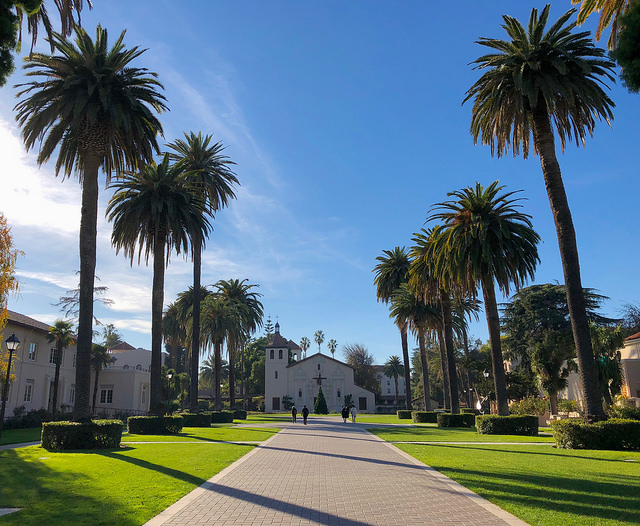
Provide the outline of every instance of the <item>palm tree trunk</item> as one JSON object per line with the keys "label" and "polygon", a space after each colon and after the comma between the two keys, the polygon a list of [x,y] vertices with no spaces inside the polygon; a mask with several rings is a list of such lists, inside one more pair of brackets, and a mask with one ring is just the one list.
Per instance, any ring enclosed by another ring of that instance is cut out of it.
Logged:
{"label": "palm tree trunk", "polygon": [[447,292],[441,289],[440,293],[442,308],[442,312],[444,331],[445,346],[447,358],[447,365],[449,385],[450,405],[452,414],[457,414],[460,412],[459,403],[457,372],[455,357],[453,338],[453,326],[451,306],[451,295]]}
{"label": "palm tree trunk", "polygon": [[445,410],[450,410],[450,400],[449,377],[448,369],[447,364],[446,347],[444,341],[443,331],[440,329],[438,329],[438,340],[440,352],[441,360],[441,368],[443,384],[444,404]]}
{"label": "palm tree trunk", "polygon": [[431,411],[431,401],[429,381],[428,361],[426,351],[424,331],[422,329],[418,329],[418,341],[422,371],[423,393],[424,397],[425,411]]}
{"label": "palm tree trunk", "polygon": [[575,345],[585,404],[586,419],[590,421],[602,420],[606,417],[602,406],[597,374],[581,280],[580,268],[575,231],[558,161],[556,156],[553,133],[551,129],[548,111],[541,96],[533,114],[533,133],[535,146],[540,155],[541,164],[546,188],[554,220],[563,269],[567,302]]}
{"label": "palm tree trunk", "polygon": [[485,307],[485,311],[488,327],[492,358],[492,366],[498,411],[498,415],[509,416],[508,399],[506,389],[506,379],[501,346],[499,316],[498,311],[493,280],[490,276],[481,280]]}
{"label": "palm tree trunk", "polygon": [[162,376],[161,372],[162,364],[162,314],[164,299],[165,246],[166,241],[161,232],[156,232],[154,242],[154,252],[152,296],[152,326],[151,349],[150,386],[150,414],[161,416],[164,412],[162,401]]}
{"label": "palm tree trunk", "polygon": [[397,407],[399,403],[399,399],[398,380],[398,376],[396,375],[394,375],[395,387],[395,404]]}
{"label": "palm tree trunk", "polygon": [[57,409],[58,395],[59,382],[61,362],[62,346],[58,343],[56,351],[57,353],[56,358],[54,380],[54,387],[53,400],[52,415],[55,421]]}
{"label": "palm tree trunk", "polygon": [[557,392],[553,391],[555,392],[549,392],[550,409],[550,413],[553,415],[557,415],[558,413],[558,397]]}
{"label": "palm tree trunk", "polygon": [[214,350],[214,373],[215,371],[214,380],[214,390],[215,396],[214,409],[217,411],[221,411],[222,407],[221,392],[220,382],[222,369],[221,350],[222,342],[215,341]]}
{"label": "palm tree trunk", "polygon": [[[465,368],[465,370],[467,383],[467,403],[469,408],[473,408],[473,397],[471,377],[469,368]],[[466,360],[468,366],[469,352],[468,336],[466,328],[462,332],[463,338],[463,342],[464,352]]]}
{"label": "palm tree trunk", "polygon": [[405,387],[406,405],[405,403],[406,410],[412,410],[411,398],[412,400],[411,391],[411,364],[409,356],[408,345],[407,331],[406,327],[400,328],[402,347],[404,366]]}
{"label": "palm tree trunk", "polygon": [[96,398],[97,400],[98,384],[100,368],[96,368],[95,372],[94,383],[93,395],[92,404],[92,409],[91,413],[95,415]]}
{"label": "palm tree trunk", "polygon": [[228,342],[229,369],[229,386],[230,408],[233,412],[235,401],[235,367],[236,341],[234,337],[232,340]]}
{"label": "palm tree trunk", "polygon": [[93,316],[93,297],[95,277],[98,195],[98,175],[99,161],[95,155],[83,155],[84,167],[82,185],[82,201],[79,243],[80,268],[79,285],[79,307],[76,362],[75,397],[73,416],[75,421],[90,421],[91,415],[89,404],[90,397],[92,332]]}
{"label": "palm tree trunk", "polygon": [[192,318],[192,337],[190,387],[190,408],[191,412],[197,412],[198,408],[198,390],[199,368],[200,332],[200,306],[201,300],[200,296],[201,280],[201,264],[202,240],[196,235],[193,240],[193,295]]}

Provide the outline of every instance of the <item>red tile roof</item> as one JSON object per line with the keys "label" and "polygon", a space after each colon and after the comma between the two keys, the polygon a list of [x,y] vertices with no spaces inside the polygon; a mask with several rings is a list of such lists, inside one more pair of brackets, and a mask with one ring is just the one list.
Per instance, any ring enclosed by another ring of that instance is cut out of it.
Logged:
{"label": "red tile roof", "polygon": [[625,341],[629,341],[637,339],[640,339],[640,332],[638,332],[625,338]]}

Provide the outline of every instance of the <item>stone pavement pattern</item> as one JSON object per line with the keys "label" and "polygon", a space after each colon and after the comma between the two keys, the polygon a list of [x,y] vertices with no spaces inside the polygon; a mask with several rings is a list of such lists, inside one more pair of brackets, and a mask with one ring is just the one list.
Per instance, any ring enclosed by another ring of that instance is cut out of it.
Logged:
{"label": "stone pavement pattern", "polygon": [[345,424],[335,417],[321,418],[315,417],[306,427],[300,423],[287,425],[282,431],[150,521],[146,526],[265,525],[295,526],[312,524],[357,526],[372,525],[471,525],[475,526],[526,525],[521,521],[413,458],[365,431],[363,424]]}

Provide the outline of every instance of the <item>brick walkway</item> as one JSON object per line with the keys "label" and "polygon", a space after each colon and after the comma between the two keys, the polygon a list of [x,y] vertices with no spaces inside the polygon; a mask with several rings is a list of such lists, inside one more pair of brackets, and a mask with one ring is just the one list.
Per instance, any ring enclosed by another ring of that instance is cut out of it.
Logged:
{"label": "brick walkway", "polygon": [[146,526],[263,525],[295,526],[312,524],[357,526],[374,525],[471,525],[475,526],[526,525],[521,521],[439,473],[365,431],[364,424],[343,424],[339,417],[311,417],[308,426],[287,424],[282,431],[148,522]]}

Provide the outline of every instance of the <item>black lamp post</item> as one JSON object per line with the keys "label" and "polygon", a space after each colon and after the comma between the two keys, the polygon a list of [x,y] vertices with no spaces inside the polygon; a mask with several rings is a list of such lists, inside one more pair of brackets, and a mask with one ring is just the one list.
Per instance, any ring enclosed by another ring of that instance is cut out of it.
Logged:
{"label": "black lamp post", "polygon": [[7,348],[9,351],[9,358],[8,362],[6,375],[3,388],[1,408],[0,411],[0,438],[1,440],[6,405],[8,394],[12,357],[13,353],[17,348],[20,342],[13,332],[12,334],[6,341]]}

